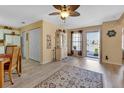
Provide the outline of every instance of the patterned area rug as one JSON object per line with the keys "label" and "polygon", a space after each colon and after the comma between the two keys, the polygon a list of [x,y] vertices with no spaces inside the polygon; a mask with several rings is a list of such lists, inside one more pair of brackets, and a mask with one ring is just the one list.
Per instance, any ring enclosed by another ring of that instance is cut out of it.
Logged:
{"label": "patterned area rug", "polygon": [[103,88],[103,77],[101,73],[99,73],[83,69],[73,66],[71,66],[65,65],[63,68],[56,72],[45,80],[35,86],[34,88],[57,88],[55,87],[60,88]]}

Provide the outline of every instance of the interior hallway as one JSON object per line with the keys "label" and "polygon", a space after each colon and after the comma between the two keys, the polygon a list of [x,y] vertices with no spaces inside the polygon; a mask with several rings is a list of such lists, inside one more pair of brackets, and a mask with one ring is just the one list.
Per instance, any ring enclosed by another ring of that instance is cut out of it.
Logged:
{"label": "interior hallway", "polygon": [[8,78],[6,78],[5,87],[13,87],[17,88],[16,87],[20,88],[25,87],[25,88],[29,87],[33,87],[37,84],[43,80],[44,80],[54,73],[55,72],[62,68],[65,65],[70,65],[75,66],[89,70],[101,73],[103,73],[103,79],[104,87],[113,87],[115,88],[122,87],[120,88],[124,87],[124,77],[123,79],[124,73],[124,66],[120,66],[107,64],[101,64],[96,60],[89,58],[79,58],[73,57],[69,57],[64,60],[57,62],[53,62],[42,65],[39,65],[39,63],[32,61],[29,62],[31,63],[26,63],[24,59],[23,62],[22,66],[23,72],[21,73],[23,73],[21,77],[18,77],[17,74],[15,74],[13,75],[14,85],[11,85],[8,80]]}

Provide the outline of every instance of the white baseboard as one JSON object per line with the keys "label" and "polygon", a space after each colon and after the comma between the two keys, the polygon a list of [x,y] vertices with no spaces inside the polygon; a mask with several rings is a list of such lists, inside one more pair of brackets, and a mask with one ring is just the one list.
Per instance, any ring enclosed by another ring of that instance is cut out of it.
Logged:
{"label": "white baseboard", "polygon": [[104,61],[100,63],[105,63],[114,65],[118,65],[121,66],[123,64],[119,63],[119,64],[112,62],[107,62]]}

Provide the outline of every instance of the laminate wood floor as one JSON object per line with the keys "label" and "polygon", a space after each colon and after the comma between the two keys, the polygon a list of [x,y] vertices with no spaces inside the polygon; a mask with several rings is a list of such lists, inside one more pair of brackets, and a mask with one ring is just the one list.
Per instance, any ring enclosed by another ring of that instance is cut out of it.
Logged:
{"label": "laminate wood floor", "polygon": [[90,58],[81,58],[73,57],[69,57],[61,61],[57,62],[53,62],[42,65],[40,63],[30,60],[30,62],[28,63],[25,62],[25,60],[23,60],[22,69],[22,73],[21,77],[18,77],[17,74],[13,74],[13,77],[14,85],[11,85],[9,81],[8,80],[7,74],[6,72],[5,79],[5,88],[9,87],[16,88],[31,88],[33,87],[43,80],[47,78],[54,73],[60,69],[65,65],[71,65],[75,66],[89,70],[101,73],[103,74],[103,80],[104,78],[103,84],[104,82],[104,87],[109,88],[123,88],[124,86],[124,66],[113,65],[107,64],[101,64],[100,65],[99,60]]}

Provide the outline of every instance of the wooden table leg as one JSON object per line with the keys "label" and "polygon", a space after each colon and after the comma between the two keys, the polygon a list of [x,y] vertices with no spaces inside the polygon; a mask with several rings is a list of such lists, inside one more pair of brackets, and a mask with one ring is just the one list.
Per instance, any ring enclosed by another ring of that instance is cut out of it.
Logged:
{"label": "wooden table leg", "polygon": [[20,60],[19,65],[19,72],[22,73],[22,60],[20,55],[20,59],[19,62]]}
{"label": "wooden table leg", "polygon": [[4,85],[4,64],[0,63],[0,87],[1,89]]}

